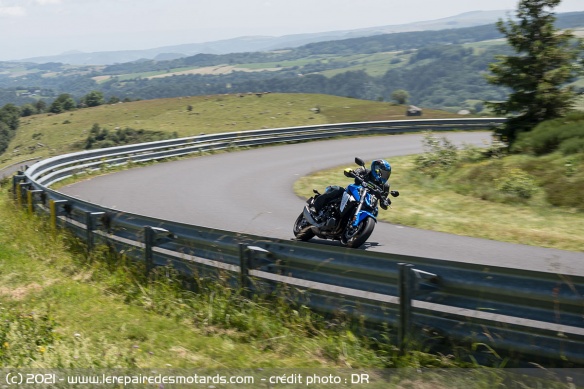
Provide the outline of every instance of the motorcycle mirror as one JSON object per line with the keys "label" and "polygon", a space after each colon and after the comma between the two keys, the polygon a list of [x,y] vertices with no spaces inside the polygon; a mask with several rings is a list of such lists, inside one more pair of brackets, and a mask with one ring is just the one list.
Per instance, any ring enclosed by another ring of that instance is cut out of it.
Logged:
{"label": "motorcycle mirror", "polygon": [[358,157],[355,158],[355,163],[360,166],[363,167],[365,166],[365,164],[363,160]]}

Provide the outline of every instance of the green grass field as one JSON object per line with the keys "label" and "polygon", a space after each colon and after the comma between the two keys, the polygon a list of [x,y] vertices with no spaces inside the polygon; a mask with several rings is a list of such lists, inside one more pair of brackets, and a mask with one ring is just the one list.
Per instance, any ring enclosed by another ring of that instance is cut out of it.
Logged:
{"label": "green grass field", "polygon": [[[401,225],[473,237],[559,249],[584,252],[584,216],[581,211],[573,208],[551,206],[547,201],[542,189],[539,189],[530,201],[519,201],[503,203],[495,201],[487,201],[480,196],[461,189],[466,186],[478,187],[482,181],[495,185],[492,178],[487,176],[488,168],[480,170],[474,168],[475,164],[469,164],[435,179],[420,174],[415,162],[415,156],[388,158],[393,168],[391,180],[392,188],[400,191],[401,196],[393,200],[393,207],[386,211],[380,210],[379,220]],[[584,156],[566,157],[554,155],[541,162],[536,157],[522,156],[513,156],[497,162],[491,169],[501,173],[496,175],[502,177],[509,171],[523,165],[547,166],[547,175],[561,175],[564,163],[568,161],[577,168],[584,165]],[[345,185],[351,182],[340,174],[346,166],[340,166],[334,169],[318,172],[309,176],[300,178],[295,184],[295,191],[302,199],[312,196],[312,188],[320,190],[331,184]],[[559,169],[551,169],[553,164],[559,165]]]}
{"label": "green grass field", "polygon": [[[254,94],[241,97],[234,95],[201,96],[150,100],[105,105],[57,114],[43,114],[22,118],[20,127],[6,152],[0,156],[0,167],[37,157],[48,157],[76,151],[87,137],[92,126],[96,123],[102,128],[113,131],[117,128],[129,128],[177,133],[181,137],[215,133],[331,123],[407,119],[404,106],[397,106],[386,103],[315,94],[282,94],[272,93],[258,97]],[[437,118],[456,117],[456,115],[436,110],[425,110],[423,118]],[[320,107],[320,113],[316,114],[310,109]]]}

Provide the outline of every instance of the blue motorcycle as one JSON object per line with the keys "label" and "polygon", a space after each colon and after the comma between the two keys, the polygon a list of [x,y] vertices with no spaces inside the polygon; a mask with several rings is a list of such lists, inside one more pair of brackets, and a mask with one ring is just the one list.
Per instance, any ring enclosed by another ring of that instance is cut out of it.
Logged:
{"label": "blue motorcycle", "polygon": [[[315,196],[309,198],[305,207],[294,223],[293,232],[298,240],[307,241],[316,236],[323,239],[339,240],[341,245],[352,248],[357,248],[364,244],[373,232],[377,220],[378,210],[378,204],[382,198],[383,189],[375,184],[367,181],[358,176],[350,169],[345,169],[345,176],[355,179],[355,183],[347,186],[340,196],[334,196],[323,208],[318,219],[314,217],[309,208],[314,206],[314,201],[321,195],[317,190],[313,190]],[[355,158],[355,163],[362,167],[366,166],[361,158]],[[399,191],[390,191],[393,197],[399,196]],[[328,187],[326,192],[338,190],[334,187]]]}

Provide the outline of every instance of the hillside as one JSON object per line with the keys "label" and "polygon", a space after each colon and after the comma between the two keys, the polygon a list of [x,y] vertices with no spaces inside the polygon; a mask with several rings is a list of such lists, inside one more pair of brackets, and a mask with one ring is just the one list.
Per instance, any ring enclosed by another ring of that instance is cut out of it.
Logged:
{"label": "hillside", "polygon": [[[101,128],[113,132],[118,128],[123,129],[128,128],[161,131],[181,137],[194,135],[236,131],[331,123],[407,119],[405,106],[398,106],[385,103],[316,94],[282,94],[273,93],[257,95],[224,95],[170,98],[104,105],[57,114],[40,114],[22,118],[20,127],[6,152],[0,156],[0,167],[33,158],[57,155],[82,149],[93,125],[97,123]],[[456,115],[436,110],[424,110],[423,118],[437,118],[456,117]],[[311,108],[320,108],[320,113],[314,113]]]}
{"label": "hillside", "polygon": [[279,36],[246,36],[216,41],[168,46],[142,50],[91,52],[74,51],[51,56],[27,58],[19,61],[41,64],[51,62],[58,62],[71,65],[110,65],[135,61],[152,60],[159,61],[176,59],[201,54],[222,54],[278,50],[294,48],[312,43],[371,36],[392,33],[437,30],[470,27],[494,23],[500,18],[504,18],[507,11],[503,10],[493,11],[476,11],[434,20],[395,25],[378,26],[358,29],[299,34]]}
{"label": "hillside", "polygon": [[[504,100],[508,91],[487,83],[484,76],[497,55],[506,53],[510,50],[493,24],[475,27],[457,28],[443,30],[406,32],[313,43],[291,49],[218,55],[202,54],[171,60],[146,60],[107,66],[72,66],[59,63],[34,64],[30,63],[0,63],[0,105],[11,103],[21,105],[42,100],[51,101],[61,94],[67,93],[78,99],[95,89],[102,92],[107,99],[122,100],[153,99],[186,96],[255,92],[304,93],[328,94],[369,100],[390,101],[392,93],[399,88],[409,92],[409,104],[453,111],[464,109],[479,112],[483,109],[482,100]],[[558,14],[556,27],[575,29],[580,35],[584,30],[584,12]]]}

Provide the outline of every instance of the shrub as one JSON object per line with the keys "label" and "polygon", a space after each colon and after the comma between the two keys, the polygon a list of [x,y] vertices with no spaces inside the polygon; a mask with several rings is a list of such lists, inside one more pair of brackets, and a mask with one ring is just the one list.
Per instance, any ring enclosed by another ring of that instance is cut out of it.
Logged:
{"label": "shrub", "polygon": [[565,141],[560,144],[558,148],[560,152],[561,152],[565,155],[569,155],[581,153],[584,153],[584,137],[580,138],[574,139],[572,139],[569,141]]}
{"label": "shrub", "polygon": [[559,175],[549,180],[544,185],[547,199],[549,203],[555,206],[572,207],[580,210],[584,210],[584,202],[582,199],[582,193],[584,193],[584,180],[572,180],[568,177]]}
{"label": "shrub", "polygon": [[466,164],[464,169],[453,171],[453,173],[446,178],[446,181],[453,190],[459,194],[473,196],[483,200],[494,201],[498,201],[499,193],[494,186],[493,182],[500,177],[503,166],[502,161],[489,159],[483,161]]}
{"label": "shrub", "polygon": [[529,152],[538,155],[548,154],[557,150],[561,151],[566,155],[584,151],[584,113],[580,112],[576,112],[561,118],[544,122],[540,124],[531,131],[520,134],[512,150],[516,152]]}
{"label": "shrub", "polygon": [[86,149],[93,149],[148,142],[177,138],[178,134],[175,132],[171,134],[161,131],[154,131],[141,129],[137,130],[128,127],[124,129],[119,128],[114,131],[108,131],[108,129],[102,129],[98,124],[94,124],[90,131],[90,133],[85,142],[84,147]]}
{"label": "shrub", "polygon": [[433,177],[435,177],[442,172],[448,170],[458,162],[458,151],[455,145],[445,137],[439,139],[429,132],[424,134],[423,145],[425,152],[416,158],[415,162],[417,167],[423,172]]}
{"label": "shrub", "polygon": [[523,200],[531,198],[538,190],[538,186],[535,179],[521,169],[513,168],[504,170],[500,178],[495,179],[495,186],[498,191],[505,195]]}
{"label": "shrub", "polygon": [[485,155],[484,150],[474,145],[468,144],[464,144],[462,150],[460,154],[460,159],[465,162],[478,162],[484,159]]}

